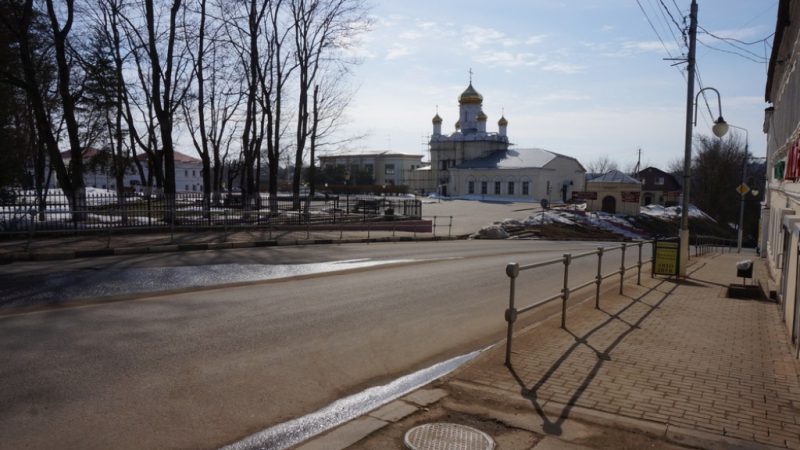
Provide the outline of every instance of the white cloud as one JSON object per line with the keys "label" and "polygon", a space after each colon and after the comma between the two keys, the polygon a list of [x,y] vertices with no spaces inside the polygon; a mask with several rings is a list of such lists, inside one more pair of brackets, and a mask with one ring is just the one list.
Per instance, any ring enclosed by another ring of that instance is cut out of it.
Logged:
{"label": "white cloud", "polygon": [[567,74],[573,74],[578,73],[584,70],[587,67],[585,66],[569,63],[558,62],[552,63],[542,66],[542,70],[562,73]]}
{"label": "white cloud", "polygon": [[629,51],[642,53],[643,52],[665,52],[665,46],[667,50],[672,53],[680,53],[680,49],[678,48],[677,44],[668,42],[663,43],[659,41],[627,41],[622,44],[622,49]]}
{"label": "white cloud", "polygon": [[409,30],[402,33],[400,33],[399,38],[409,40],[414,40],[419,39],[423,37],[422,33],[416,30]]}
{"label": "white cloud", "polygon": [[573,91],[561,91],[559,92],[552,92],[548,94],[537,98],[541,103],[547,102],[577,101],[582,101],[591,100],[591,96],[584,94],[579,94]]}
{"label": "white cloud", "polygon": [[507,37],[504,33],[494,29],[476,26],[465,26],[462,33],[465,35],[464,47],[469,50],[480,50],[483,46],[499,44],[505,46],[509,46],[516,45],[516,41]]}
{"label": "white cloud", "polygon": [[393,44],[391,48],[388,51],[384,59],[387,60],[393,60],[412,54],[408,47],[397,44]]}
{"label": "white cloud", "polygon": [[611,25],[604,25],[601,27],[601,31],[604,32],[609,32],[615,30],[615,27]]}
{"label": "white cloud", "polygon": [[533,45],[541,43],[541,42],[548,36],[544,34],[540,34],[538,35],[534,35],[530,36],[525,40],[525,44],[528,45]]}
{"label": "white cloud", "polygon": [[506,67],[537,66],[541,64],[544,59],[543,56],[530,53],[514,53],[506,51],[484,51],[476,59],[483,63]]}

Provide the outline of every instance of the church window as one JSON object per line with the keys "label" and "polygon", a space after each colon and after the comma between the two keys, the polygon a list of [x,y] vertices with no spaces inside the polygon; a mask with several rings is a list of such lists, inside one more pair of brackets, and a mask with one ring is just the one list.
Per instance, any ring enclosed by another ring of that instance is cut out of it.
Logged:
{"label": "church window", "polygon": [[508,184],[508,195],[514,195],[514,187],[515,189],[514,183],[513,181],[509,181]]}
{"label": "church window", "polygon": [[486,194],[488,193],[488,184],[486,181],[482,181],[481,184],[481,194],[485,195]]}
{"label": "church window", "polygon": [[386,164],[385,167],[385,175],[394,175],[395,173],[395,165],[393,164]]}
{"label": "church window", "polygon": [[494,184],[494,194],[496,195],[500,195],[501,193],[501,182],[499,181],[495,181]]}
{"label": "church window", "polygon": [[527,181],[523,181],[522,184],[522,195],[529,195],[529,182]]}
{"label": "church window", "polygon": [[468,184],[468,194],[474,194],[475,190],[475,182],[473,181],[469,181]]}

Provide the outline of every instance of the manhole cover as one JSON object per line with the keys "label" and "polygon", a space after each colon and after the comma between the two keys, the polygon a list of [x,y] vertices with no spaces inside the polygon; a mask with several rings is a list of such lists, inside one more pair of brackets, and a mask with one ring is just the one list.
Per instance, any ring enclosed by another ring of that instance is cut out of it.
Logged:
{"label": "manhole cover", "polygon": [[450,423],[431,423],[417,426],[411,429],[405,434],[404,441],[406,447],[412,450],[493,450],[495,446],[493,439],[485,433],[472,427]]}

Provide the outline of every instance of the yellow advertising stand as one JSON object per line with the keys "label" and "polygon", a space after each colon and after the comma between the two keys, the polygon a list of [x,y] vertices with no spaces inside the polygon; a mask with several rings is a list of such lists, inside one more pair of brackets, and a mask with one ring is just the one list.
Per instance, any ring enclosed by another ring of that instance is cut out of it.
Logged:
{"label": "yellow advertising stand", "polygon": [[679,243],[678,239],[660,240],[654,240],[654,260],[652,266],[652,275],[659,275],[678,276],[679,272]]}

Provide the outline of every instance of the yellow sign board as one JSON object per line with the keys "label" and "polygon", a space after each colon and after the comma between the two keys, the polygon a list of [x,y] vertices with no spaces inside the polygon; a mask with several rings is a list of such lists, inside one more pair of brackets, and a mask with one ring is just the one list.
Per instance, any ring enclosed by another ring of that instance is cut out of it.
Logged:
{"label": "yellow sign board", "polygon": [[654,275],[665,275],[678,276],[679,244],[677,241],[655,241],[654,260],[652,268]]}
{"label": "yellow sign board", "polygon": [[744,195],[748,193],[750,190],[749,186],[747,184],[741,183],[736,189],[736,190],[740,195]]}

